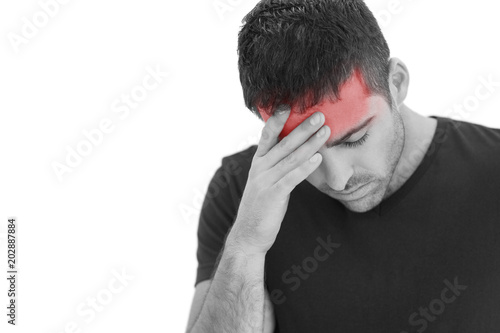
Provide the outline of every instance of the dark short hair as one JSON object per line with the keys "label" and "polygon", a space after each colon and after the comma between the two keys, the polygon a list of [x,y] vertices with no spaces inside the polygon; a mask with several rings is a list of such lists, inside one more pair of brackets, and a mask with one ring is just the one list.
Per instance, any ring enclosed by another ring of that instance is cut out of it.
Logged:
{"label": "dark short hair", "polygon": [[265,108],[271,116],[280,104],[298,105],[300,113],[317,104],[327,97],[332,102],[338,101],[339,87],[358,69],[372,95],[381,95],[392,108],[392,101],[388,84],[390,50],[374,16],[362,0],[261,0],[242,20],[243,25],[238,35],[238,65],[243,92],[245,105],[262,120],[256,106]]}

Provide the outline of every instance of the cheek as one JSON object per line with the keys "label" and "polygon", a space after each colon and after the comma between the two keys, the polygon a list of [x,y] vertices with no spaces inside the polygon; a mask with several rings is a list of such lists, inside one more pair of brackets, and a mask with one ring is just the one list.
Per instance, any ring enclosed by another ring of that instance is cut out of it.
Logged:
{"label": "cheek", "polygon": [[356,156],[355,161],[356,165],[361,169],[367,170],[369,173],[378,175],[380,177],[385,177],[389,170],[393,155],[396,153],[393,146],[394,140],[394,130],[391,126],[387,126],[383,120],[380,120],[368,130],[369,136],[367,140],[363,146],[353,149],[356,151],[355,156]]}
{"label": "cheek", "polygon": [[385,172],[386,166],[386,157],[388,153],[385,145],[386,141],[382,133],[370,130],[369,138],[362,147],[355,148],[356,152],[355,165],[360,169],[364,170],[368,173],[381,175]]}
{"label": "cheek", "polygon": [[[386,178],[389,172],[391,154],[393,154],[391,149],[393,129],[384,125],[383,126],[375,120],[369,130],[369,136],[366,142],[361,146],[354,148],[339,147],[323,151],[324,159],[333,158],[343,158],[353,169],[353,180],[361,182],[372,180],[382,180]],[[318,187],[326,183],[326,175],[334,170],[327,170],[327,163],[323,162],[317,169],[306,178],[312,185]]]}

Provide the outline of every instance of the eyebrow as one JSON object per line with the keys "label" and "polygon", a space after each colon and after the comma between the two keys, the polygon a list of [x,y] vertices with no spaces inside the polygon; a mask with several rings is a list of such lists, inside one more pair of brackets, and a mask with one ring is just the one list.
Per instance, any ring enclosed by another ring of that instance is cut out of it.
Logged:
{"label": "eyebrow", "polygon": [[339,145],[349,138],[352,135],[359,131],[368,126],[375,116],[372,116],[358,125],[347,132],[344,136],[339,139],[335,140],[332,142],[326,144],[326,148],[331,148]]}

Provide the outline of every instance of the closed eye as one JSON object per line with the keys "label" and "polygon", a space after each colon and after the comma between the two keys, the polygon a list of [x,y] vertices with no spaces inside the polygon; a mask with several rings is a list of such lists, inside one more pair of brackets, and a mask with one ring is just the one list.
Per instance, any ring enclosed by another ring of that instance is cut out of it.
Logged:
{"label": "closed eye", "polygon": [[354,148],[362,145],[367,139],[369,135],[369,134],[367,131],[364,136],[358,140],[354,142],[347,142],[347,141],[342,143],[342,145],[348,148]]}
{"label": "closed eye", "polygon": [[375,115],[369,118],[362,123],[346,133],[342,138],[333,141],[328,143],[326,143],[326,148],[328,149],[332,148],[336,146],[342,146],[352,148],[360,145],[364,143],[368,136],[366,132],[364,137],[354,142],[345,142],[350,138],[351,138],[353,134],[361,132],[362,129],[369,126],[372,121],[375,117]]}

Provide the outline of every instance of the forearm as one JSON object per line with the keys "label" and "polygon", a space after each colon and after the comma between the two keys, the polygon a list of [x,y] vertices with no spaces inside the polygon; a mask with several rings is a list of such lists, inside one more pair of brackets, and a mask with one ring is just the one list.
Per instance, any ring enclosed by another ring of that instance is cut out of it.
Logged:
{"label": "forearm", "polygon": [[198,319],[191,330],[190,333],[223,332],[263,332],[265,291],[264,290],[264,271],[265,255],[261,254],[257,255],[245,253],[243,248],[236,244],[229,235],[223,252]]}

